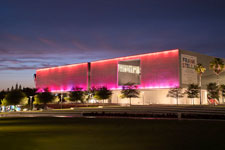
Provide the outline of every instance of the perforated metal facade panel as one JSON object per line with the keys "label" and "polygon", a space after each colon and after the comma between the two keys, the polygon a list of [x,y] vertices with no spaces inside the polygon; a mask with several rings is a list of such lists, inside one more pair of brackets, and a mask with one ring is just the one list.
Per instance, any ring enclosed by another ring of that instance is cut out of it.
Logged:
{"label": "perforated metal facade panel", "polygon": [[102,86],[107,86],[108,88],[115,89],[121,88],[121,86],[118,86],[118,72],[117,74],[118,66],[118,62],[121,61],[127,60],[140,59],[141,73],[141,84],[137,86],[140,88],[167,88],[179,86],[179,50],[171,50],[169,51],[159,52],[140,55],[131,56],[99,61],[93,62],[91,64],[91,70],[90,74],[91,78],[91,86],[97,87]]}
{"label": "perforated metal facade panel", "polygon": [[57,67],[42,69],[37,70],[36,75],[36,87],[41,89],[48,88],[49,88],[50,91],[70,91],[72,88],[77,86],[82,88],[85,90],[87,89],[88,83],[87,74],[88,76],[88,63],[81,63],[83,64],[79,64],[69,65],[65,66]]}

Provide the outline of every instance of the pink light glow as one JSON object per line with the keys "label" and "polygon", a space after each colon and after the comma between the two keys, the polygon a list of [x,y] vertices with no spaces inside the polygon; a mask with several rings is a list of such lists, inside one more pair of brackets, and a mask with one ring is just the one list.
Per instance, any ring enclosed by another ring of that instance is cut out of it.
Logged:
{"label": "pink light glow", "polygon": [[121,89],[122,87],[117,85],[118,79],[117,75],[118,76],[117,72],[118,66],[117,66],[119,61],[125,60],[140,59],[141,63],[141,83],[142,84],[138,85],[138,89],[146,89],[163,88],[167,88],[178,87],[179,85],[179,51],[180,50],[176,49],[174,50],[166,51],[139,55],[123,57],[105,60],[96,61],[91,63],[91,86],[98,87],[102,86],[106,86],[110,89]]}
{"label": "pink light glow", "polygon": [[37,73],[36,80],[36,87],[40,89],[39,91],[41,92],[41,89],[48,88],[52,92],[60,92],[71,91],[72,88],[77,86],[82,88],[86,90],[87,88],[88,81],[87,80],[88,63],[84,63],[80,64],[76,64],[64,66],[50,68],[46,68],[37,70],[36,75]]}
{"label": "pink light glow", "polygon": [[98,62],[96,63],[100,62],[104,62],[114,60],[120,61],[123,60],[136,59],[143,56],[157,55],[162,54],[167,54],[172,52],[176,52],[180,50],[179,49],[175,49],[173,50],[168,50],[160,52],[156,52],[143,54],[137,55],[128,56],[115,58],[110,59],[100,60],[92,62],[90,63],[95,63]]}
{"label": "pink light glow", "polygon": [[[137,86],[139,90],[140,89],[147,89],[166,88],[179,87],[179,49],[153,53],[130,56],[110,59],[91,62],[90,81],[90,86],[93,87],[107,86],[110,89],[114,90],[118,89],[122,89],[122,86],[118,86],[118,63],[119,61],[136,59],[140,59],[141,73],[141,84]],[[72,88],[77,86],[83,88],[83,90],[86,90],[88,86],[88,63],[84,63],[80,64],[75,64],[64,66],[40,69],[36,70],[36,88],[39,88],[40,93],[44,88],[48,88],[52,92],[64,92],[71,91]]]}

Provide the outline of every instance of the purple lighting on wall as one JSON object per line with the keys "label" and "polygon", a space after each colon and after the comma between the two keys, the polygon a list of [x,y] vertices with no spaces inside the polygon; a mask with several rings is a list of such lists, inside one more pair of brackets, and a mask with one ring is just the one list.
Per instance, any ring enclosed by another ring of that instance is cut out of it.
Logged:
{"label": "purple lighting on wall", "polygon": [[96,61],[91,63],[91,86],[98,87],[102,86],[106,86],[110,89],[122,89],[122,87],[118,85],[118,62],[127,60],[140,59],[141,65],[141,84],[137,86],[140,89],[166,88],[178,87],[179,85],[179,49],[174,49],[176,50],[172,50],[160,52],[145,54],[132,56],[116,58],[112,59]]}
{"label": "purple lighting on wall", "polygon": [[88,80],[87,82],[88,63],[84,63],[80,64],[76,64],[64,66],[50,68],[46,68],[37,70],[36,84],[36,88],[38,88],[41,93],[41,91],[42,89],[47,88],[52,92],[58,92],[71,91],[73,87],[75,87],[77,86],[86,90],[87,88]]}
{"label": "purple lighting on wall", "polygon": [[[179,87],[179,49],[174,49],[176,50],[171,50],[160,52],[144,54],[110,59],[91,62],[90,79],[90,87],[94,87],[107,86],[107,88],[114,90],[115,89],[120,89],[123,87],[118,85],[118,62],[123,61],[139,59],[140,63],[141,70],[140,85],[136,85],[140,89],[147,89],[166,88]],[[37,74],[36,81],[36,87],[40,89],[40,93],[43,88],[49,88],[50,91],[55,92],[60,92],[71,91],[73,87],[79,87],[84,89],[85,91],[88,87],[88,63],[84,63],[80,64],[77,64],[57,67],[40,69],[35,73]]]}

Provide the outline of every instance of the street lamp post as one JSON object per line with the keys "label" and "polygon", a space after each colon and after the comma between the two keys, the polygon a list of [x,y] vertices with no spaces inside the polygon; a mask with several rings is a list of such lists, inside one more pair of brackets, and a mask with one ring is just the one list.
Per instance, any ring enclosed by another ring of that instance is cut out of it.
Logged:
{"label": "street lamp post", "polygon": [[63,93],[61,93],[61,110],[62,108],[63,97]]}
{"label": "street lamp post", "polygon": [[32,97],[34,96],[30,96],[30,110],[32,110]]}
{"label": "street lamp post", "polygon": [[144,91],[142,91],[141,94],[142,94],[143,104],[143,106],[145,102],[144,97]]}

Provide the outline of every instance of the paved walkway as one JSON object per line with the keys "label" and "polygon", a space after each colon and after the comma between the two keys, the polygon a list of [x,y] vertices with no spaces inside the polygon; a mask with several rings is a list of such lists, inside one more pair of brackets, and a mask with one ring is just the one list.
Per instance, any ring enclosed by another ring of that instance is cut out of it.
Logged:
{"label": "paved walkway", "polygon": [[196,117],[196,114],[199,118],[204,117],[213,119],[214,118],[225,120],[225,107],[223,106],[215,106],[217,107],[211,106],[178,106],[172,105],[174,106],[168,105],[152,105],[150,106],[142,106],[120,107],[110,107],[108,106],[96,108],[74,108],[74,110],[68,109],[56,110],[36,111],[18,112],[0,113],[0,117],[81,117],[90,115],[94,114],[98,114],[100,117],[102,113],[106,116],[108,115],[107,114],[112,116],[116,114],[127,114],[127,115],[131,114],[134,116],[144,116],[142,115],[151,116],[159,116],[164,117],[162,116],[174,115],[178,117],[176,118],[181,118],[187,116]]}

